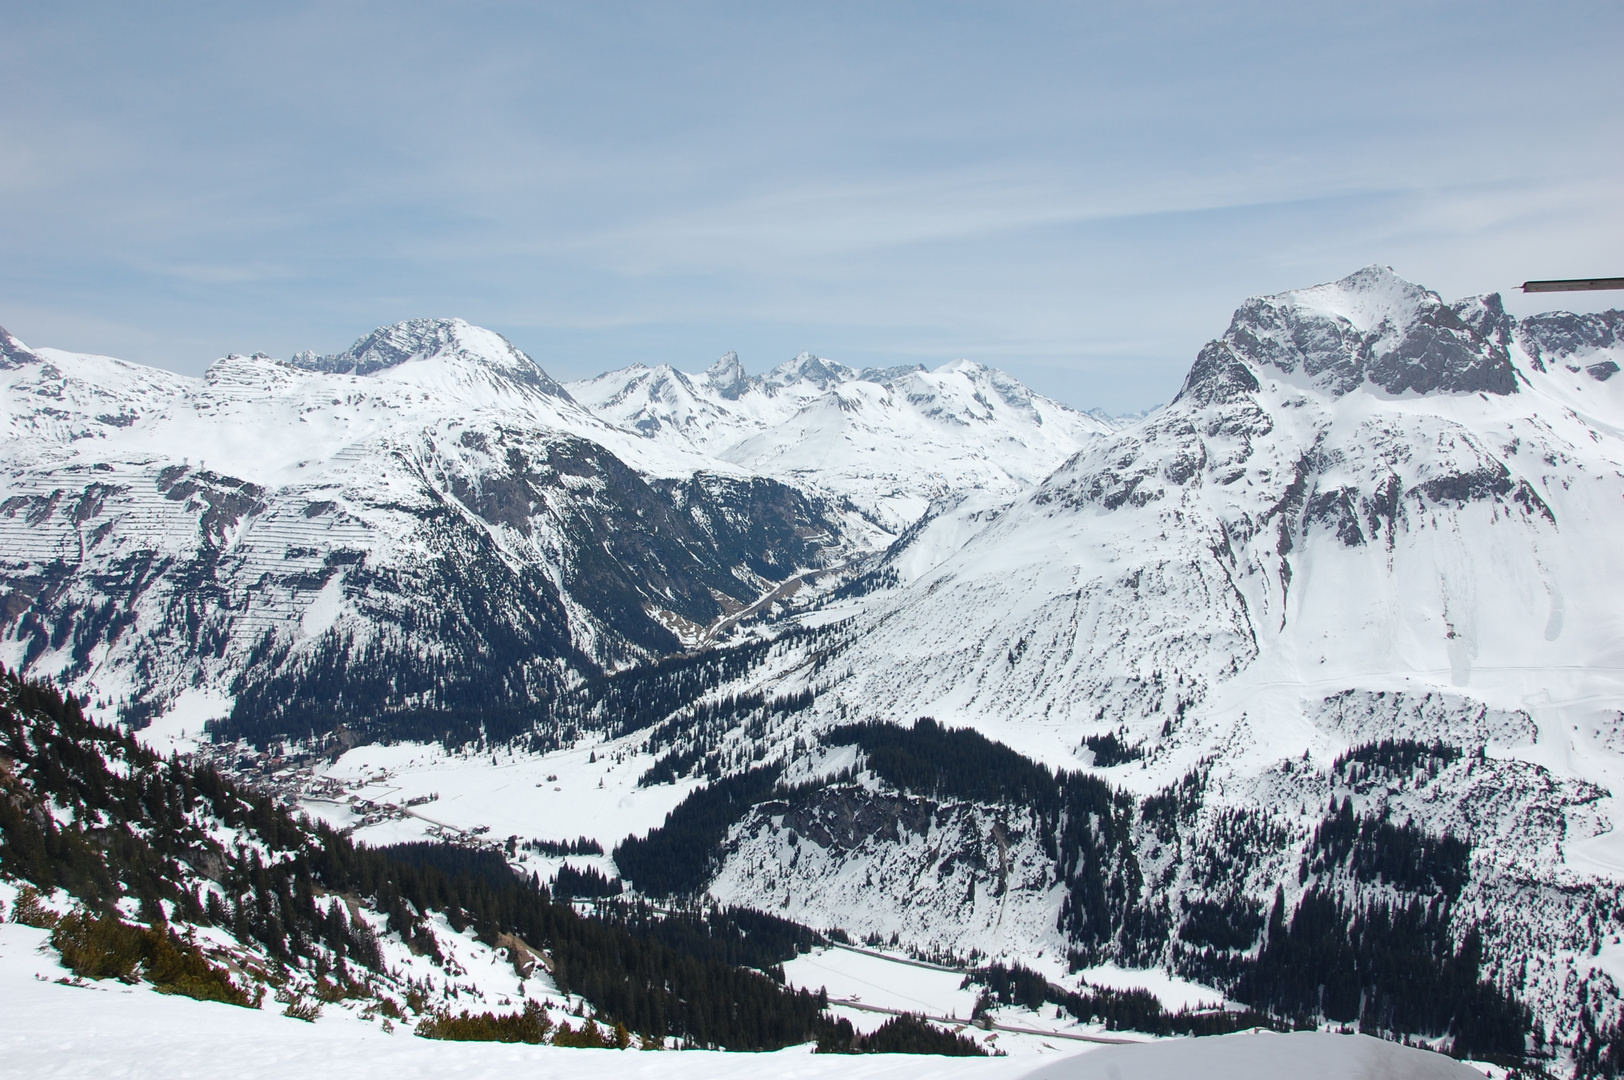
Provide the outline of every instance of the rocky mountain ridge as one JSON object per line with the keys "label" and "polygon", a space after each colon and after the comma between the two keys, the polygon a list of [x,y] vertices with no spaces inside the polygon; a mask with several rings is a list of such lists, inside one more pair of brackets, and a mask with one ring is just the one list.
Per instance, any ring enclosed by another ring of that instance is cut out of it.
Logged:
{"label": "rocky mountain ridge", "polygon": [[849,500],[894,536],[915,522],[935,500],[970,495],[1006,501],[1037,482],[1078,449],[1117,426],[1108,419],[1077,411],[1033,392],[1002,371],[962,359],[927,372],[922,365],[860,371],[806,352],[760,376],[748,376],[736,353],[728,353],[700,377],[664,365],[654,368],[638,365],[567,385],[571,394],[599,416],[662,445],[704,452],[763,475]]}
{"label": "rocky mountain ridge", "polygon": [[872,529],[847,510],[699,454],[653,447],[587,413],[526,357],[496,335],[459,322],[422,320],[377,332],[335,358],[224,357],[196,380],[107,358],[28,349],[8,336],[3,392],[9,436],[2,446],[6,488],[0,510],[9,662],[121,707],[137,722],[188,696],[216,716],[262,700],[287,731],[415,715],[418,733],[478,730],[494,715],[528,708],[573,678],[680,650],[774,591],[865,548]]}

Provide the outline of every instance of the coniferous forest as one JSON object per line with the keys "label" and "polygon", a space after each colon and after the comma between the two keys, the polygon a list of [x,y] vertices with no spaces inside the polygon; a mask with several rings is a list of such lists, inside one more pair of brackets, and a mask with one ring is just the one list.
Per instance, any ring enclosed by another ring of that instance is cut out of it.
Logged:
{"label": "coniferous forest", "polygon": [[[332,985],[357,989],[381,964],[376,937],[336,899],[358,896],[387,918],[387,929],[418,949],[433,952],[436,943],[424,926],[429,913],[443,914],[457,931],[471,928],[491,943],[507,934],[548,953],[559,989],[585,997],[606,1024],[701,1045],[760,1050],[813,1040],[821,1029],[824,1003],[815,995],[784,990],[772,977],[727,958],[780,961],[794,955],[804,937],[784,928],[759,937],[745,931],[768,925],[748,914],[712,914],[668,926],[629,909],[603,920],[582,916],[537,882],[520,879],[494,854],[427,844],[376,850],[356,845],[326,827],[295,818],[263,796],[233,784],[208,766],[158,758],[123,731],[93,722],[76,700],[6,673],[0,676],[0,746],[9,762],[0,777],[0,871],[45,890],[64,888],[84,911],[60,929],[65,958],[88,977],[128,974],[140,966],[167,985],[203,987],[197,996],[228,994],[231,985],[165,928],[179,922],[222,927],[271,958],[264,976],[274,986],[281,972],[308,971]],[[236,830],[256,843],[225,848],[201,824],[206,818]],[[127,923],[116,905],[123,899],[138,903],[141,925]],[[72,814],[67,822],[44,810],[46,800]],[[200,878],[220,885],[204,898]]]}
{"label": "coniferous forest", "polygon": [[[765,1049],[818,1039],[825,1050],[863,1051],[893,1044],[959,1051],[902,1017],[884,1034],[858,1039],[825,1018],[820,997],[783,988],[777,965],[826,940],[819,933],[761,913],[697,905],[727,832],[754,807],[773,799],[791,806],[827,784],[859,786],[849,772],[815,785],[785,786],[778,764],[725,775],[689,795],[657,830],[624,840],[612,853],[623,875],[643,896],[679,900],[674,912],[616,899],[623,884],[593,871],[565,868],[551,883],[517,876],[498,852],[425,842],[372,850],[289,812],[204,765],[154,756],[123,730],[93,723],[76,700],[6,673],[0,678],[7,768],[0,808],[0,871],[47,889],[64,888],[83,906],[55,935],[64,957],[87,977],[136,972],[194,994],[248,1005],[253,989],[227,979],[167,923],[218,926],[263,950],[276,970],[307,970],[331,986],[360,988],[383,964],[375,932],[332,898],[357,896],[385,916],[385,930],[426,954],[436,947],[424,921],[433,913],[489,942],[512,938],[547,954],[557,986],[590,1002],[608,1034],[554,1031],[554,1038],[609,1045],[616,1030],[735,1049]],[[1452,910],[1469,870],[1466,842],[1407,822],[1359,815],[1347,798],[1329,804],[1307,850],[1300,877],[1314,882],[1293,909],[1278,898],[1267,912],[1237,895],[1170,912],[1145,890],[1132,839],[1137,829],[1175,837],[1203,796],[1199,769],[1151,800],[1138,800],[1089,775],[1052,771],[983,736],[922,719],[914,725],[850,724],[828,732],[825,744],[858,748],[860,768],[892,788],[932,800],[1002,806],[1031,818],[1065,888],[1060,917],[1078,967],[1109,957],[1152,958],[1170,947],[1179,973],[1220,987],[1249,1013],[1170,1014],[1144,993],[1062,991],[1018,967],[979,970],[989,1003],[1060,1006],[1078,1019],[1160,1034],[1209,1034],[1247,1026],[1337,1023],[1383,1035],[1443,1040],[1457,1053],[1517,1060],[1530,1042],[1529,1010],[1481,978],[1481,937]],[[1335,764],[1339,771],[1431,768],[1459,753],[1448,746],[1388,742],[1357,748]],[[429,1028],[440,1036],[530,1039],[536,1018],[444,1013]],[[1613,1069],[1613,1035],[1599,1031],[1589,1045],[1593,1072]],[[200,824],[207,818],[241,831],[257,844],[225,848]],[[1359,901],[1333,885],[1341,879],[1382,887],[1397,899]],[[1236,844],[1265,825],[1239,816],[1230,825]],[[120,899],[138,903],[140,925],[119,916]],[[71,812],[65,820],[40,810],[44,797]],[[596,914],[583,916],[564,897],[592,900]]]}
{"label": "coniferous forest", "polygon": [[[1030,817],[1066,888],[1060,917],[1078,967],[1121,955],[1153,962],[1172,944],[1178,972],[1219,987],[1252,1012],[1185,1016],[1167,1013],[1149,996],[1099,990],[1083,995],[1021,981],[1020,973],[994,967],[975,976],[1000,1003],[1059,1004],[1077,1017],[1147,1032],[1207,1034],[1260,1024],[1294,1026],[1336,1022],[1376,1034],[1442,1040],[1458,1054],[1520,1060],[1532,1031],[1529,1010],[1481,977],[1481,938],[1472,924],[1459,925],[1451,908],[1467,876],[1468,845],[1451,835],[1431,835],[1412,823],[1357,817],[1346,799],[1332,805],[1314,834],[1301,876],[1383,885],[1404,900],[1349,903],[1340,892],[1311,887],[1294,911],[1261,911],[1243,897],[1207,902],[1175,916],[1147,895],[1133,844],[1134,829],[1151,829],[1171,840],[1200,803],[1204,781],[1199,771],[1142,802],[1088,774],[1056,773],[973,731],[948,729],[925,717],[909,727],[878,723],[843,725],[826,733],[825,745],[858,747],[863,768],[893,788],[945,804],[960,801],[1000,806]],[[728,776],[694,792],[645,837],[628,837],[614,852],[624,875],[647,895],[693,896],[709,881],[722,839],[755,806],[773,799],[789,806],[822,786],[785,787],[775,765]],[[1334,764],[1337,770],[1424,768],[1460,755],[1453,747],[1389,741],[1355,749]],[[1260,845],[1267,824],[1242,816],[1228,823],[1237,850]],[[856,797],[865,789],[845,778]]]}

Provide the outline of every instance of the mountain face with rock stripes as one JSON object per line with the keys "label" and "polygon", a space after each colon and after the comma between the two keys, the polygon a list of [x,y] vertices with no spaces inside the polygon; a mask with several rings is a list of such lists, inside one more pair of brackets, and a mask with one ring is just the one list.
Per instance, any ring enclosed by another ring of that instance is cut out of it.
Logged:
{"label": "mountain face with rock stripes", "polygon": [[666,452],[597,419],[501,337],[457,321],[418,321],[378,331],[339,356],[225,357],[197,380],[111,359],[31,349],[4,338],[5,476],[0,516],[8,662],[111,704],[134,723],[183,705],[205,720],[226,716],[235,704],[288,731],[388,723],[434,737],[519,723],[514,717],[573,678],[694,647],[714,626],[792,580],[840,562],[849,550],[847,510],[695,453]]}

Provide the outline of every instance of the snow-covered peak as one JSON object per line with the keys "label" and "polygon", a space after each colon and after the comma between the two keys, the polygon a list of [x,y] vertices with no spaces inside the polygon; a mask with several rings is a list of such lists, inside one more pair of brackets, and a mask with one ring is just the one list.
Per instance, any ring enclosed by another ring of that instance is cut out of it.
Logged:
{"label": "snow-covered peak", "polygon": [[857,379],[859,374],[854,369],[808,352],[802,352],[793,359],[778,366],[764,376],[763,380],[766,385],[775,387],[788,386],[798,383],[808,383],[823,391],[835,385]]}
{"label": "snow-covered peak", "polygon": [[1516,373],[1504,342],[1495,335],[1494,303],[1459,310],[1444,303],[1436,293],[1402,279],[1386,267],[1370,266],[1334,283],[1248,300],[1238,309],[1226,334],[1203,350],[1180,396],[1206,401],[1254,389],[1259,370],[1269,368],[1301,387],[1339,397],[1365,385],[1391,395],[1477,393],[1509,394],[1517,391]]}
{"label": "snow-covered peak", "polygon": [[730,351],[725,354],[705,372],[705,382],[719,394],[730,400],[736,399],[749,388],[748,378],[736,351]]}
{"label": "snow-covered peak", "polygon": [[1345,320],[1361,333],[1368,333],[1385,320],[1406,317],[1430,302],[1439,302],[1437,294],[1398,276],[1389,266],[1370,265],[1337,281],[1288,292],[1268,299],[1289,303],[1304,312],[1312,312],[1328,318]]}
{"label": "snow-covered peak", "polygon": [[568,385],[573,398],[606,420],[661,443],[694,449],[777,479],[807,484],[852,500],[893,534],[915,522],[936,499],[979,491],[1010,499],[1038,481],[1094,437],[1115,427],[1035,393],[1005,372],[963,359],[928,372],[921,364],[859,371],[807,352],[761,376],[748,377],[736,354],[728,353],[701,377],[689,377],[666,366],[651,368],[639,365]]}
{"label": "snow-covered peak", "polygon": [[449,358],[474,363],[541,392],[557,396],[568,396],[533,360],[498,333],[457,319],[433,319],[419,318],[379,328],[340,353],[320,356],[308,351],[298,353],[285,364],[296,369],[334,374],[365,376],[413,362]]}
{"label": "snow-covered peak", "polygon": [[0,326],[0,369],[8,369],[15,368],[23,364],[38,362],[40,357],[6,330]]}

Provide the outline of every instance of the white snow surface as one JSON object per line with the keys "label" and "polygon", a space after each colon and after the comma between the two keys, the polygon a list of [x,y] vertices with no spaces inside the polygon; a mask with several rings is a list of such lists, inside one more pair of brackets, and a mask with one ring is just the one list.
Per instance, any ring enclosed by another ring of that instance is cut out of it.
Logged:
{"label": "white snow surface", "polygon": [[1208,1038],[1171,1040],[1139,1046],[1113,1047],[1042,1066],[1026,1075],[1031,1080],[1180,1080],[1251,1080],[1258,1077],[1313,1077],[1317,1080],[1387,1080],[1404,1076],[1407,1080],[1480,1080],[1485,1073],[1442,1055],[1365,1036],[1310,1032],[1276,1033],[1261,1031]]}
{"label": "white snow surface", "polygon": [[[975,1006],[979,987],[962,987],[964,974],[882,957],[838,946],[816,949],[784,963],[787,984],[799,988],[826,989],[831,998],[926,1015],[969,1019]],[[871,1016],[867,1027],[876,1027],[886,1017]]]}
{"label": "white snow surface", "polygon": [[[0,995],[6,1003],[7,1022],[0,1030],[0,1054],[9,1075],[21,1077],[213,1079],[225,1071],[244,1080],[322,1075],[395,1080],[499,1077],[538,1073],[547,1077],[776,1080],[886,1080],[927,1074],[947,1080],[999,1080],[1022,1076],[1243,1076],[1279,1080],[1310,1074],[1358,1079],[1396,1074],[1371,1071],[1373,1062],[1403,1062],[1402,1075],[1422,1077],[1482,1076],[1445,1058],[1352,1036],[1275,1036],[1268,1045],[1251,1034],[1203,1041],[1170,1040],[1159,1053],[1154,1046],[1096,1046],[1003,1032],[989,1044],[1006,1049],[1009,1057],[929,1058],[906,1055],[815,1055],[805,1046],[769,1053],[586,1050],[517,1044],[442,1042],[415,1038],[406,1027],[386,1033],[376,1020],[330,1005],[313,1024],[286,1017],[271,1009],[247,1009],[158,993],[145,984],[128,986],[109,980],[73,986],[47,943],[48,931],[0,922]],[[1140,1071],[1188,1061],[1190,1051],[1228,1071]],[[1297,1040],[1287,1053],[1271,1044]],[[1051,1061],[1033,1074],[1034,1059]]]}
{"label": "white snow surface", "polygon": [[[449,753],[437,744],[371,744],[352,749],[317,774],[341,783],[349,798],[406,808],[408,817],[365,826],[351,803],[306,799],[304,807],[339,826],[356,826],[355,838],[377,845],[423,839],[432,831],[453,834],[489,829],[488,839],[572,841],[584,836],[599,842],[606,852],[631,833],[643,833],[662,822],[668,812],[703,782],[694,779],[668,785],[638,787],[636,781],[654,762],[653,756],[639,751],[634,740],[618,740],[538,755],[509,751]],[[518,863],[521,868],[539,870],[544,880],[556,873],[559,862],[529,853]],[[572,856],[568,860],[580,867],[593,863],[592,858]],[[434,800],[407,808],[406,803],[429,795]],[[613,876],[612,862],[597,867]]]}

